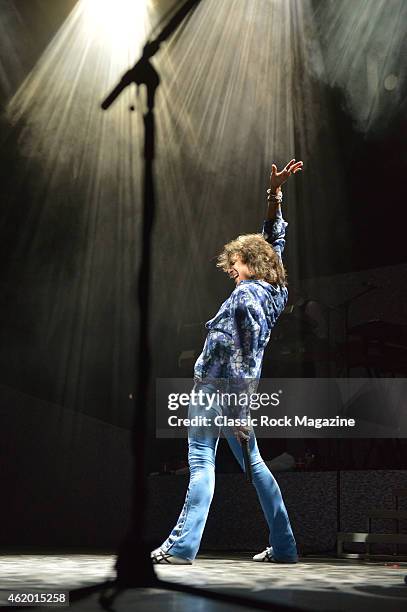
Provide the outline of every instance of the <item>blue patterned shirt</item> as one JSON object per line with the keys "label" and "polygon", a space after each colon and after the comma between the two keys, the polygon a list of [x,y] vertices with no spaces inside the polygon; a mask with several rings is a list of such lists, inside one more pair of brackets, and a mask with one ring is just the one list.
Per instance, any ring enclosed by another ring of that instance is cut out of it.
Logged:
{"label": "blue patterned shirt", "polygon": [[[285,307],[288,299],[288,289],[284,286],[274,285],[262,280],[243,280],[236,287],[229,297],[221,306],[216,315],[205,324],[208,332],[203,349],[195,364],[194,371],[194,380],[198,383],[208,379],[225,379],[238,381],[244,378],[260,379],[264,350],[270,338],[271,332],[279,316]],[[280,209],[275,219],[263,223],[262,234],[281,258],[285,244],[285,230],[287,223],[282,217]]]}

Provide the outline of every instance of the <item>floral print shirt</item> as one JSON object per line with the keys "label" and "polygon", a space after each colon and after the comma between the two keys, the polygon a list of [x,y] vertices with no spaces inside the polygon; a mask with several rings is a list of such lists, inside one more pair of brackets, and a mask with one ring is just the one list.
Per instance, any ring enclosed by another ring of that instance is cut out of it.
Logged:
{"label": "floral print shirt", "polygon": [[[205,324],[208,332],[203,349],[195,364],[194,371],[194,379],[196,383],[216,379],[226,379],[237,384],[244,378],[260,379],[264,350],[270,338],[271,332],[279,316],[285,307],[288,299],[288,289],[284,286],[272,285],[262,280],[243,280],[236,287],[229,297],[221,306],[216,315]],[[287,223],[282,217],[280,208],[276,218],[263,223],[262,234],[281,258],[285,244],[285,230]]]}

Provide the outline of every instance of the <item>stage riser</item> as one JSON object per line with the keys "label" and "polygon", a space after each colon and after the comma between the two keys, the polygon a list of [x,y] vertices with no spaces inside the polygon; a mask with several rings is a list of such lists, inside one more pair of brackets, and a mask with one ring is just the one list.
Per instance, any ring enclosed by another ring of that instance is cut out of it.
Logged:
{"label": "stage riser", "polygon": [[[300,551],[304,553],[327,552],[336,548],[337,518],[337,472],[282,472],[275,475],[283,495]],[[254,487],[248,484],[240,474],[217,474],[215,491],[200,550],[258,550],[268,544],[268,529]],[[339,480],[341,524],[342,531],[366,531],[367,523],[366,516],[371,508],[393,508],[391,491],[393,487],[407,486],[407,471],[384,471],[341,471]],[[149,478],[148,537],[158,543],[172,529],[182,506],[188,482],[188,476],[158,476]],[[382,533],[392,531],[394,524],[390,521],[378,520],[374,522],[374,530]],[[399,505],[407,507],[407,499]],[[383,545],[383,550],[390,548]]]}

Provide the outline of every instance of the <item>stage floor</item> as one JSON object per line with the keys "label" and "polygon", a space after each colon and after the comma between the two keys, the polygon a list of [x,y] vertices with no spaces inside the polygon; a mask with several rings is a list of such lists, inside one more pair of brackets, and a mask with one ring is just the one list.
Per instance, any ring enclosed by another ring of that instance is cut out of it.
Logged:
{"label": "stage floor", "polygon": [[[202,553],[191,566],[155,566],[159,578],[165,580],[246,597],[251,597],[258,601],[295,606],[307,610],[345,610],[398,612],[407,606],[407,585],[403,582],[407,572],[407,563],[399,563],[397,567],[384,562],[368,563],[362,561],[304,557],[295,565],[278,565],[252,562],[250,553],[217,553]],[[0,552],[0,594],[4,597],[6,591],[23,589],[38,592],[44,589],[72,590],[96,584],[114,577],[113,565],[115,558],[113,553],[69,553],[55,552],[44,554]],[[120,594],[113,607],[118,611],[137,607],[142,610],[189,612],[192,607],[199,607],[200,612],[228,612],[237,608],[236,604],[221,603],[182,593],[149,588],[141,589],[130,589]],[[94,594],[69,606],[78,610],[99,610],[98,596]]]}

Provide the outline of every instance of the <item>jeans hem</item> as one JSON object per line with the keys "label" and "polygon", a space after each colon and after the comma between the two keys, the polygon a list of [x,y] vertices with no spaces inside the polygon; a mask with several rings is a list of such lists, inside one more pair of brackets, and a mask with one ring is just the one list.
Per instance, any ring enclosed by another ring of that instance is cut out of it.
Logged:
{"label": "jeans hem", "polygon": [[276,563],[289,564],[294,564],[299,562],[299,558],[285,559],[280,559],[276,558],[273,554],[273,558]]}

